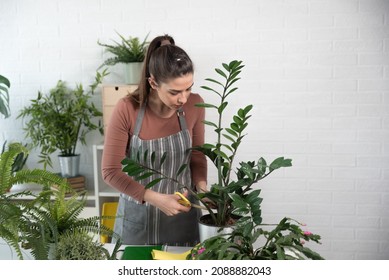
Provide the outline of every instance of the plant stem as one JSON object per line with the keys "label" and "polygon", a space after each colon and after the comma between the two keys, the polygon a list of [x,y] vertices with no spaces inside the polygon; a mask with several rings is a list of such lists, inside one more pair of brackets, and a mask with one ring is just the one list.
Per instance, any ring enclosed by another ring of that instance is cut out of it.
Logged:
{"label": "plant stem", "polygon": [[[223,203],[219,203],[218,206],[218,212],[216,224],[218,225],[222,225],[226,224],[225,217],[226,219],[227,205],[227,200],[229,199],[226,194],[222,191],[223,198],[221,199],[225,202]],[[229,176],[226,177],[224,181],[223,182],[221,154],[218,154],[217,157],[218,180],[218,183],[220,187],[225,187],[225,185],[229,180]],[[219,111],[218,127],[217,132],[217,143],[216,147],[220,152],[222,145],[221,140],[221,136],[223,128],[222,125],[222,121],[223,111]],[[229,78],[226,78],[226,82],[223,88],[223,92],[221,96],[220,107],[218,108],[222,107],[226,97],[226,93],[228,86]],[[229,76],[231,72],[229,70]]]}

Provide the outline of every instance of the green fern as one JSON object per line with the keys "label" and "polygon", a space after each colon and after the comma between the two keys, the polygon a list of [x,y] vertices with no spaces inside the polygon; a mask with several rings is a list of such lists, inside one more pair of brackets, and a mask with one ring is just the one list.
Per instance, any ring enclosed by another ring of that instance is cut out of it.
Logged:
{"label": "green fern", "polygon": [[112,66],[118,63],[143,62],[146,52],[148,44],[147,40],[148,34],[142,42],[136,37],[132,37],[126,38],[122,35],[116,32],[120,38],[122,42],[113,41],[114,43],[113,45],[102,43],[99,41],[97,42],[99,46],[105,47],[105,51],[110,53],[114,55],[114,56],[107,59],[104,62],[99,68],[99,69],[104,66]]}
{"label": "green fern", "polygon": [[25,248],[31,249],[31,254],[37,259],[50,259],[50,244],[55,247],[58,243],[62,235],[74,232],[81,232],[95,234],[105,234],[117,237],[110,228],[100,225],[100,217],[97,216],[85,218],[81,218],[80,215],[85,206],[86,198],[83,194],[74,193],[68,197],[69,191],[67,188],[58,188],[47,192],[40,193],[34,206],[28,209],[28,212],[24,214],[25,218],[21,226],[21,233],[23,237]]}
{"label": "green fern", "polygon": [[[20,143],[10,143],[8,149],[1,154],[0,161],[0,236],[16,251],[18,258],[22,259],[23,257],[20,245],[22,239],[19,233],[20,228],[24,222],[26,213],[28,213],[31,208],[34,208],[38,198],[32,193],[28,191],[24,191],[17,193],[8,193],[9,189],[15,184],[28,183],[35,183],[43,186],[43,190],[49,190],[51,186],[56,185],[66,188],[67,184],[66,180],[53,173],[43,170],[36,169],[32,170],[23,170],[16,172],[13,171],[12,167],[16,157],[21,153],[28,155],[29,152],[27,148]],[[30,201],[26,201],[20,200],[27,196],[32,196],[34,199]]]}
{"label": "green fern", "polygon": [[[85,207],[86,199],[85,195],[73,191],[65,179],[53,173],[43,170],[38,169],[30,170],[26,169],[18,172],[12,172],[12,164],[16,156],[22,152],[28,155],[28,149],[19,143],[14,143],[9,145],[9,149],[1,154],[0,163],[0,235],[16,252],[19,259],[23,259],[21,248],[29,249],[32,255],[36,259],[49,259],[51,247],[55,247],[58,242],[61,235],[67,233],[69,234],[76,231],[95,234],[103,234],[120,239],[112,230],[104,226],[100,225],[100,217],[79,218],[81,213]],[[38,194],[34,194],[28,191],[16,193],[8,193],[8,190],[15,184],[21,183],[36,183],[42,186],[42,191]],[[20,200],[27,195],[34,198],[26,201]]]}

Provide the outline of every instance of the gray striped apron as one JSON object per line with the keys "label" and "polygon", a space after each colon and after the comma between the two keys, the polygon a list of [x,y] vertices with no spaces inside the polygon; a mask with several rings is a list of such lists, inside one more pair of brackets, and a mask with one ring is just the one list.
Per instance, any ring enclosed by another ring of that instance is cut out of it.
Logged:
{"label": "gray striped apron", "polygon": [[[198,223],[198,218],[201,213],[198,209],[193,208],[187,213],[183,213],[173,216],[168,216],[157,208],[147,202],[142,204],[125,194],[120,194],[117,216],[115,223],[114,231],[122,237],[122,243],[130,245],[149,245],[164,244],[172,246],[194,246],[199,242]],[[183,111],[178,111],[177,113],[181,131],[175,134],[162,138],[147,140],[140,139],[139,136],[145,111],[145,106],[142,106],[138,114],[134,130],[134,134],[131,138],[128,149],[127,157],[134,156],[139,150],[141,157],[141,161],[145,164],[151,166],[151,153],[155,152],[155,158],[154,167],[170,177],[175,178],[178,170],[185,162],[189,166],[177,178],[179,182],[188,187],[191,187],[190,156],[191,154],[189,149],[192,145],[190,134],[187,128],[185,117]],[[177,191],[182,191],[177,184],[169,180],[163,180],[152,187],[152,190],[166,194],[172,194]],[[152,176],[149,178],[139,181],[143,186],[159,176]],[[162,156],[166,152],[166,159],[162,165],[159,164]],[[147,149],[148,156],[146,159],[142,156]],[[193,202],[193,198],[189,199]]]}

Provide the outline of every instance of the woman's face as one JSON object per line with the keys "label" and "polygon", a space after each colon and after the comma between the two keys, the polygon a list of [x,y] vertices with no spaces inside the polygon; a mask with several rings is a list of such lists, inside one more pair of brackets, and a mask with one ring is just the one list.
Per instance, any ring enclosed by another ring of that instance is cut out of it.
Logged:
{"label": "woman's face", "polygon": [[157,93],[159,98],[162,102],[166,106],[173,110],[177,110],[185,104],[191,93],[192,87],[194,83],[193,80],[193,72],[185,75],[171,80],[166,83],[160,83],[154,87]]}

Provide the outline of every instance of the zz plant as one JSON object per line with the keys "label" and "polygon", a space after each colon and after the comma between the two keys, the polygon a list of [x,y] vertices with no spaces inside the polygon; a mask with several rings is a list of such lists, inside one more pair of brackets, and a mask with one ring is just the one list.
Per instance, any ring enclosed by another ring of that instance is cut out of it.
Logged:
{"label": "zz plant", "polygon": [[[252,219],[256,225],[262,222],[260,205],[262,200],[259,196],[261,189],[254,189],[253,186],[279,168],[291,166],[291,160],[280,157],[269,164],[263,157],[253,161],[241,162],[234,172],[234,164],[237,158],[238,150],[243,140],[253,106],[249,105],[239,109],[233,117],[228,127],[223,127],[223,120],[228,104],[228,97],[237,91],[235,84],[239,79],[239,75],[243,66],[241,61],[232,61],[227,64],[223,64],[223,69],[214,69],[223,81],[211,79],[205,79],[220,88],[218,89],[207,86],[201,87],[215,94],[219,97],[219,104],[202,103],[195,105],[216,111],[218,115],[216,122],[205,120],[205,124],[213,128],[217,137],[216,143],[207,143],[194,149],[199,150],[209,158],[216,168],[217,176],[217,181],[211,185],[210,193],[192,193],[202,202],[205,197],[209,203],[203,203],[212,218],[212,224],[218,226],[225,226],[235,222],[234,216],[243,216],[238,221],[242,223]],[[123,171],[136,179],[145,178],[157,173],[160,177],[151,182],[145,188],[151,187],[160,180],[165,179],[172,180],[190,191],[189,187],[183,185],[176,179],[181,171],[188,166],[183,165],[179,171],[176,178],[170,178],[161,173],[156,169],[145,167],[141,160],[149,155],[154,162],[153,152],[145,151],[143,155],[138,154],[126,159],[121,162],[124,166]],[[163,164],[164,157],[158,165]],[[237,175],[234,180],[231,175]]]}
{"label": "zz plant", "polygon": [[[122,161],[123,171],[137,179],[147,178],[154,175],[159,175],[145,187],[149,188],[161,180],[172,180],[192,193],[207,209],[212,220],[209,224],[223,227],[235,223],[231,234],[215,236],[205,240],[197,247],[193,249],[189,258],[200,259],[300,259],[304,258],[321,259],[320,255],[303,246],[303,241],[312,240],[319,243],[320,236],[305,232],[300,228],[300,224],[293,219],[285,218],[280,221],[273,230],[265,230],[269,225],[262,224],[262,218],[260,188],[255,188],[255,185],[278,169],[292,166],[292,160],[282,157],[278,157],[269,163],[263,157],[250,161],[243,161],[237,162],[239,148],[246,134],[246,130],[253,106],[249,105],[238,109],[227,126],[223,126],[225,114],[229,104],[228,98],[239,89],[235,86],[243,67],[242,62],[234,60],[229,63],[223,63],[221,68],[214,69],[221,79],[205,79],[214,86],[203,86],[202,88],[217,95],[219,99],[219,104],[202,103],[197,106],[216,111],[218,118],[214,121],[206,120],[204,123],[212,128],[216,135],[216,142],[192,148],[200,151],[210,159],[216,169],[217,175],[217,181],[212,184],[209,192],[203,193],[194,193],[190,187],[182,185],[177,179],[186,165],[181,167],[174,178],[161,174],[156,167],[164,163],[164,156],[159,162],[155,162],[155,154],[151,151],[144,151]],[[253,248],[259,237],[265,238],[265,243],[257,249]],[[142,163],[147,157],[151,157],[152,167],[147,167]]]}

